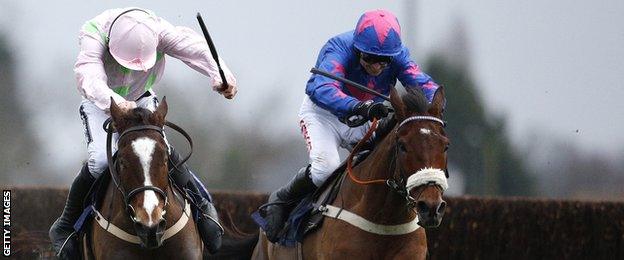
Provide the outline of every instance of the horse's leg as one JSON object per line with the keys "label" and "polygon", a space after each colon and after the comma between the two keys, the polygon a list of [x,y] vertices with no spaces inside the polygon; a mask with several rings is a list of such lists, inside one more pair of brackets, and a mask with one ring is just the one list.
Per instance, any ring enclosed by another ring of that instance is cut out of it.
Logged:
{"label": "horse's leg", "polygon": [[420,228],[420,229],[416,231],[415,237],[413,239],[409,239],[410,243],[406,243],[409,247],[404,247],[395,255],[391,258],[389,257],[386,259],[415,259],[422,260],[426,259],[428,247],[427,246],[426,232],[425,232],[424,228]]}
{"label": "horse's leg", "polygon": [[203,259],[203,244],[196,228],[195,223],[191,217],[183,229],[167,240],[164,243],[157,251],[157,259]]}

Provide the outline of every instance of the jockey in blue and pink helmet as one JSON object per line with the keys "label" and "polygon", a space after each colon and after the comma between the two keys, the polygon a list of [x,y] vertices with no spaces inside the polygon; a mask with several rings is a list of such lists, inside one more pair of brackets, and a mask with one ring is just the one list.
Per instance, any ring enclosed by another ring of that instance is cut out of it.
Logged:
{"label": "jockey in blue and pink helmet", "polygon": [[[354,120],[361,125],[345,124],[355,117],[362,119],[383,118],[389,113],[382,103],[383,99],[324,76],[313,74],[306,84],[306,94],[299,113],[301,131],[307,144],[309,155],[309,165],[301,169],[288,184],[271,194],[268,205],[263,206],[264,216],[267,222],[265,230],[270,241],[276,241],[289,211],[293,206],[292,202],[297,201],[321,186],[340,164],[338,147],[349,149],[363,137],[370,127],[368,120]],[[354,30],[340,34],[328,40],[319,53],[315,67],[330,72],[337,76],[345,78],[387,95],[398,79],[404,86],[423,92],[430,103],[438,86],[411,58],[408,49],[401,43],[401,28],[395,15],[385,10],[374,10],[363,13]]]}
{"label": "jockey in blue and pink helmet", "polygon": [[382,10],[376,10],[374,11],[367,12],[360,17],[360,18],[353,33],[353,46],[360,51],[369,54],[380,56],[387,56],[392,57],[398,55],[401,51],[403,47],[401,40],[401,29],[398,20],[393,14],[388,11]]}

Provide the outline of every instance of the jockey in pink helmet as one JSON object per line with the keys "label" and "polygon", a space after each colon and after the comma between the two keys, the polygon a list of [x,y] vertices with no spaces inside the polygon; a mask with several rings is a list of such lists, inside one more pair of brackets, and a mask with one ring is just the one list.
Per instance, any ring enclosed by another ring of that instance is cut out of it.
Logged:
{"label": "jockey in pink helmet", "polygon": [[[267,204],[261,210],[267,223],[265,231],[269,240],[275,242],[279,240],[278,236],[289,212],[298,201],[321,186],[340,164],[338,148],[342,147],[350,150],[363,137],[371,126],[365,119],[360,126],[350,127],[344,123],[354,116],[368,119],[385,117],[388,113],[382,99],[335,80],[319,75],[313,74],[308,81],[306,87],[306,95],[299,111],[301,130],[307,145],[309,154],[309,165],[301,169],[289,183],[272,193]],[[406,87],[423,92],[430,103],[438,86],[411,58],[408,49],[401,43],[401,30],[398,20],[391,12],[384,10],[372,10],[364,13],[360,18],[354,30],[340,34],[330,39],[321,49],[315,67],[348,79],[387,95],[398,79]],[[389,127],[393,126],[395,120],[383,120]]]}
{"label": "jockey in pink helmet", "polygon": [[129,69],[139,71],[146,71],[155,65],[157,58],[157,49],[159,41],[157,30],[157,20],[147,13],[139,11],[131,11],[124,15],[118,17],[109,29],[109,51],[112,57],[122,66]]}
{"label": "jockey in pink helmet", "polygon": [[[78,90],[83,98],[80,108],[80,115],[83,121],[88,153],[88,159],[73,182],[62,214],[51,227],[49,233],[54,248],[62,258],[73,259],[77,254],[77,241],[73,226],[82,211],[82,202],[96,177],[102,174],[108,167],[106,152],[106,133],[103,128],[104,122],[110,117],[109,110],[111,97],[123,110],[139,107],[154,111],[158,101],[153,87],[161,79],[164,69],[166,55],[179,59],[195,70],[209,77],[212,83],[212,88],[229,99],[233,98],[237,92],[236,80],[224,62],[219,60],[229,84],[223,87],[216,62],[212,57],[205,39],[189,28],[176,26],[157,16],[152,11],[136,8],[109,9],[85,23],[79,32],[80,49],[74,70],[78,85]],[[197,227],[201,237],[209,252],[213,253],[220,247],[223,230],[219,223],[216,211],[206,190],[186,165],[182,165],[172,176],[177,185],[186,189],[193,198],[199,214]],[[180,161],[180,155],[169,146],[169,157],[174,164]]]}

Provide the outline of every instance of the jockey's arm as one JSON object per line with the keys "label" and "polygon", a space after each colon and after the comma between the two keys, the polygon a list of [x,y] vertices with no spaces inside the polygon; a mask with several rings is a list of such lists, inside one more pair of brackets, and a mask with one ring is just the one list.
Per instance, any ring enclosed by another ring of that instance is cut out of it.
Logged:
{"label": "jockey's arm", "polygon": [[[306,93],[314,103],[335,115],[339,118],[343,118],[351,114],[354,108],[359,102],[357,99],[344,93],[341,88],[344,84],[340,82],[321,75],[313,74],[309,80],[306,87]],[[329,72],[340,77],[345,77],[344,58],[337,53],[334,53],[330,50],[326,50],[323,57],[318,66],[319,69]]]}
{"label": "jockey's arm", "polygon": [[399,64],[400,68],[397,77],[401,83],[409,88],[414,88],[418,87],[422,90],[429,102],[432,102],[434,94],[438,87],[438,85],[434,82],[432,78],[421,70],[418,64],[417,64],[410,58],[409,51],[405,47],[402,52],[394,58]]}
{"label": "jockey's arm", "polygon": [[105,72],[103,60],[104,55],[107,50],[103,43],[96,39],[92,35],[82,32],[80,33],[80,52],[74,67],[74,71],[77,82],[77,86],[78,90],[83,97],[91,101],[99,108],[105,111],[109,110],[111,97],[118,103],[123,103],[127,101],[121,96],[113,91],[107,84],[107,76]]}
{"label": "jockey's arm", "polygon": [[[219,74],[217,65],[209,50],[206,40],[200,35],[191,29],[183,26],[174,26],[162,18],[158,18],[162,28],[160,35],[159,49],[166,54],[182,61],[190,67],[199,72],[211,78],[213,90],[217,91],[223,83]],[[223,70],[228,83],[226,90],[221,92],[226,98],[231,98],[237,93],[237,87],[236,80],[232,73],[223,60],[219,57],[219,62]]]}

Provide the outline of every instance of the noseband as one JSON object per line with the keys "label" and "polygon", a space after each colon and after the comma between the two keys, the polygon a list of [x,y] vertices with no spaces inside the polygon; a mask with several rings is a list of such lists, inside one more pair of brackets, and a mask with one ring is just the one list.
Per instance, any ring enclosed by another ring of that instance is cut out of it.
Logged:
{"label": "noseband", "polygon": [[393,162],[395,165],[395,169],[398,170],[400,176],[397,178],[395,173],[391,179],[386,180],[386,184],[401,196],[402,196],[408,201],[408,205],[415,206],[417,198],[420,197],[420,194],[415,198],[411,196],[409,192],[414,188],[423,185],[431,185],[439,189],[443,192],[448,188],[447,177],[448,179],[447,170],[443,170],[434,168],[424,168],[417,171],[412,174],[407,178],[403,168],[396,167],[396,160],[398,157],[399,150],[398,139],[398,133],[402,126],[408,123],[418,121],[431,121],[439,123],[445,128],[446,124],[443,120],[436,117],[430,116],[413,116],[405,119],[399,124],[395,132],[397,134],[395,142],[395,159]]}

